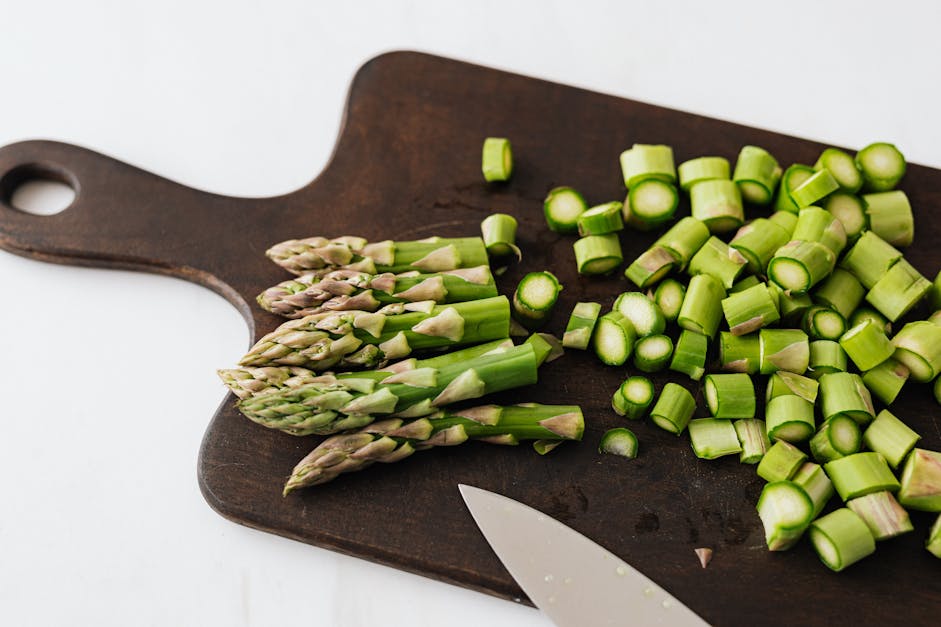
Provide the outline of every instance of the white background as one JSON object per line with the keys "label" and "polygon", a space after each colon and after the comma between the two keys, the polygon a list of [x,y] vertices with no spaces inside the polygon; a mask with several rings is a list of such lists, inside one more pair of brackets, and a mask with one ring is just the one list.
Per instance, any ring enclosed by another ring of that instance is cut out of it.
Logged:
{"label": "white background", "polygon": [[[532,2],[389,2],[347,3],[281,2],[261,12],[248,2],[60,2],[0,0],[0,145],[27,138],[51,138],[90,147],[194,187],[232,195],[262,196],[283,193],[305,184],[325,165],[333,145],[349,81],[360,64],[380,52],[405,48],[422,50],[856,148],[880,138],[897,143],[911,161],[941,167],[940,5],[934,2]],[[0,623],[7,625],[182,625],[503,626],[548,625],[548,621],[531,609],[237,526],[211,512],[198,491],[194,467],[203,430],[224,393],[213,371],[234,362],[249,341],[242,319],[220,296],[183,281],[137,274],[49,265],[0,253]]]}

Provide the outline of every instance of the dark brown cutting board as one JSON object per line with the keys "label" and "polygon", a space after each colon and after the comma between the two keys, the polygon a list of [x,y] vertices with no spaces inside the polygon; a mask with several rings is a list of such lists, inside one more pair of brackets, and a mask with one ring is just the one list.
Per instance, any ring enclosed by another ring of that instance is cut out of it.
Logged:
{"label": "dark brown cutting board", "polygon": [[[287,276],[262,255],[270,244],[296,236],[355,234],[377,240],[478,234],[480,220],[493,210],[511,213],[520,220],[519,241],[526,258],[499,280],[502,293],[510,293],[523,272],[548,268],[566,285],[549,330],[560,333],[575,301],[596,300],[608,306],[629,285],[620,275],[582,280],[575,273],[571,238],[558,236],[545,228],[541,203],[549,187],[566,184],[583,191],[592,204],[624,197],[617,156],[634,142],[672,144],[678,162],[709,153],[733,159],[744,143],[769,149],[783,163],[813,163],[823,146],[804,140],[422,54],[406,52],[382,55],[363,66],[354,79],[335,154],[324,172],[306,187],[282,197],[255,199],[229,198],[196,191],[88,150],[53,142],[24,142],[0,149],[0,247],[46,261],[157,272],[189,279],[219,292],[241,311],[256,338],[281,322],[254,306],[253,295]],[[210,505],[227,518],[249,526],[507,598],[523,597],[478,532],[458,495],[457,483],[467,483],[503,493],[547,512],[607,547],[667,588],[711,623],[727,625],[856,623],[929,624],[941,613],[941,563],[922,548],[931,516],[914,514],[917,532],[879,546],[877,554],[839,575],[824,569],[806,542],[787,553],[768,553],[754,507],[763,482],[733,457],[707,463],[694,458],[686,437],[676,438],[648,424],[632,424],[641,441],[641,455],[634,461],[600,455],[595,451],[602,432],[625,422],[609,409],[610,395],[630,370],[603,367],[591,354],[570,350],[564,358],[544,367],[539,385],[502,395],[495,400],[582,404],[588,425],[584,441],[539,458],[528,446],[507,448],[477,443],[419,454],[403,462],[341,477],[336,482],[282,499],[281,486],[293,465],[318,441],[268,431],[239,416],[229,395],[209,424],[199,459],[199,482]],[[941,223],[930,216],[941,204],[941,171],[912,165],[903,184],[916,211],[917,237],[906,257],[929,278],[941,267]],[[61,214],[42,218],[12,210],[9,199],[18,183],[38,176],[66,181],[78,191],[73,205]],[[895,410],[924,436],[924,447],[941,450],[940,412],[927,386],[909,384]],[[484,136],[511,137],[517,168],[510,184],[486,185],[480,172],[479,151]],[[627,260],[642,252],[656,235],[625,232],[622,239]],[[716,557],[702,570],[692,549],[714,547]]]}

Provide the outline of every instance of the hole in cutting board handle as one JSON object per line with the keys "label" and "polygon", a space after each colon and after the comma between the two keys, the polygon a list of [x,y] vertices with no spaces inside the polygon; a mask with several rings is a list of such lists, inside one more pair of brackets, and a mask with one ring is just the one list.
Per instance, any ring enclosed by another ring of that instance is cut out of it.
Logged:
{"label": "hole in cutting board handle", "polygon": [[70,207],[77,196],[78,185],[74,176],[62,168],[50,165],[31,164],[15,167],[0,179],[0,198],[9,206],[21,212],[41,216],[49,216],[57,214]]}

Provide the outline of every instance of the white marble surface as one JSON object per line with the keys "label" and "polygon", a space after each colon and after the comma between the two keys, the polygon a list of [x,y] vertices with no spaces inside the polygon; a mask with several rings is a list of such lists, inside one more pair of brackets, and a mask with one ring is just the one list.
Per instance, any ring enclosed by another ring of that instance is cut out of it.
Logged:
{"label": "white marble surface", "polygon": [[[897,143],[912,161],[941,167],[941,91],[939,81],[941,5],[931,2],[594,2],[384,2],[348,3],[276,2],[262,12],[252,2],[22,2],[3,0],[0,4],[0,144],[38,136],[81,144],[198,188],[229,194],[259,196],[282,193],[304,184],[323,167],[332,149],[349,81],[358,66],[379,52],[404,48],[418,49],[853,147],[884,138]],[[0,495],[0,623],[7,625],[182,625],[501,626],[548,625],[548,621],[531,609],[250,530],[227,522],[209,509],[198,492],[194,466],[203,429],[223,395],[213,369],[233,362],[246,347],[247,333],[239,316],[221,297],[194,285],[155,276],[47,265],[0,252]]]}

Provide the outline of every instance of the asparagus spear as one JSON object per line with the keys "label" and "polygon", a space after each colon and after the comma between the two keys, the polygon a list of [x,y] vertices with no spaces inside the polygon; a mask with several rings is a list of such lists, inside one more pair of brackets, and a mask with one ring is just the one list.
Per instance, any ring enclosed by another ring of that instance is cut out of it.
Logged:
{"label": "asparagus spear", "polygon": [[[230,369],[221,369],[216,372],[225,385],[240,399],[244,399],[288,388],[296,388],[308,383],[315,382],[319,374],[307,368],[282,366],[250,367],[244,366]],[[424,368],[437,368],[457,363],[483,355],[501,353],[514,346],[513,340],[505,338],[446,353],[433,357],[420,360],[409,358],[388,365],[379,370],[340,373],[333,375],[338,379],[374,379],[378,381],[396,373]]]}
{"label": "asparagus spear", "polygon": [[486,405],[463,410],[443,411],[427,417],[409,421],[398,418],[385,419],[354,432],[334,436],[325,440],[296,465],[283,490],[284,495],[301,488],[329,482],[341,474],[360,470],[375,462],[389,463],[401,460],[415,452],[437,446],[454,446],[473,438],[499,444],[515,445],[521,440],[580,440],[584,430],[584,419],[579,406],[556,406],[532,404],[522,404],[511,406]]}
{"label": "asparagus spear", "polygon": [[436,272],[486,265],[488,261],[486,249],[481,237],[447,238],[433,237],[422,240],[397,242],[389,240],[372,243],[361,237],[347,236],[331,239],[319,237],[287,240],[274,245],[266,251],[266,255],[278,265],[295,274],[302,275],[310,273],[323,274],[340,269],[346,269],[374,274],[388,272],[398,273],[407,271]]}
{"label": "asparagus spear", "polygon": [[343,430],[362,427],[374,421],[377,416],[393,414],[397,417],[416,418],[433,414],[439,407],[496,392],[535,383],[537,379],[537,360],[532,344],[525,344],[434,367],[428,366],[393,372],[334,375],[324,374],[304,384],[250,397],[239,401],[238,408],[249,419],[266,427],[281,430],[293,435],[330,434]]}
{"label": "asparagus spear", "polygon": [[354,368],[373,367],[382,362],[408,356],[413,350],[470,344],[509,337],[509,302],[501,296],[460,303],[432,307],[427,311],[392,313],[357,311],[344,311],[315,314],[287,322],[260,339],[238,363],[243,366],[258,366],[275,365],[300,366],[320,371],[336,367]]}
{"label": "asparagus spear", "polygon": [[449,303],[475,300],[497,296],[497,290],[488,265],[430,274],[410,273],[399,275],[387,273],[377,275],[350,270],[336,270],[320,276],[316,272],[282,282],[263,291],[256,300],[264,310],[289,318],[296,318],[331,311],[346,311],[350,310],[375,311],[386,305],[402,303]]}

